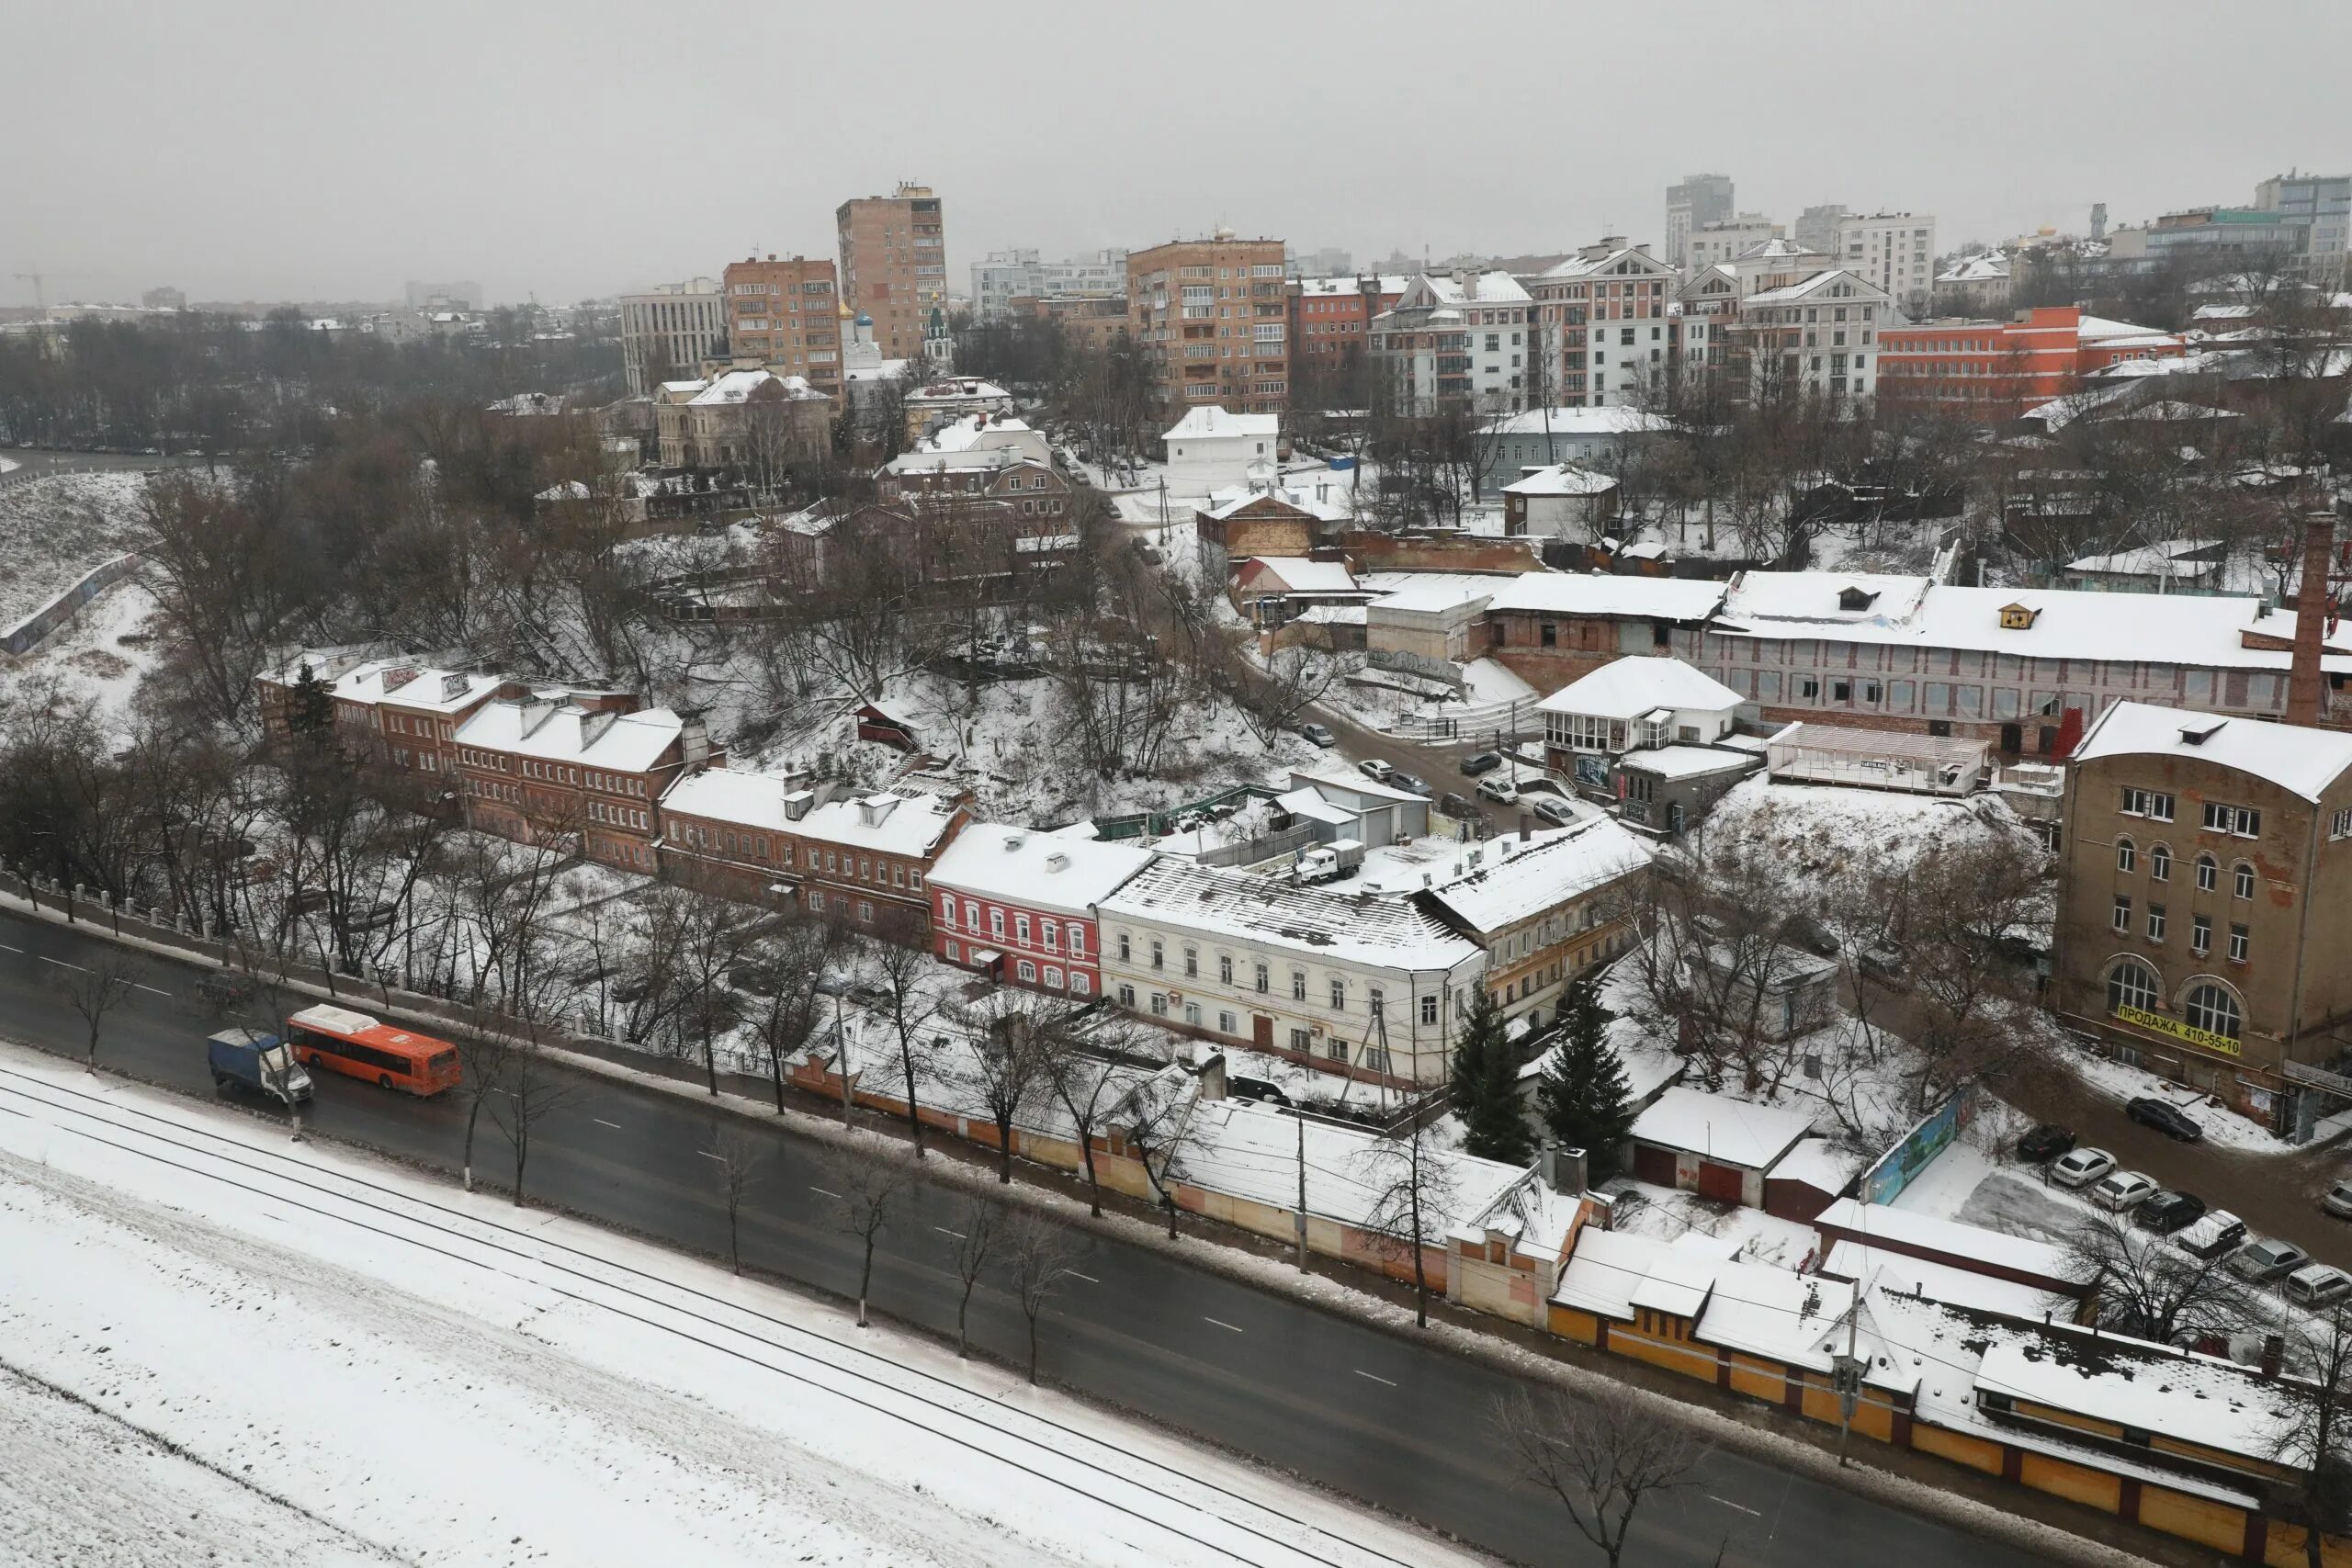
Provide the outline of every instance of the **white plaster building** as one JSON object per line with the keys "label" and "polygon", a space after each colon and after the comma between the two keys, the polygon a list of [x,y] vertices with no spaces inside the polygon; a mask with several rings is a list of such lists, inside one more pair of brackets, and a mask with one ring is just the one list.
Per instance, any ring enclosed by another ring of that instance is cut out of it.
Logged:
{"label": "white plaster building", "polygon": [[1169,493],[1175,495],[1206,497],[1229,488],[1266,488],[1276,478],[1279,416],[1269,413],[1232,413],[1217,403],[1189,408],[1182,418],[1163,434],[1167,449]]}

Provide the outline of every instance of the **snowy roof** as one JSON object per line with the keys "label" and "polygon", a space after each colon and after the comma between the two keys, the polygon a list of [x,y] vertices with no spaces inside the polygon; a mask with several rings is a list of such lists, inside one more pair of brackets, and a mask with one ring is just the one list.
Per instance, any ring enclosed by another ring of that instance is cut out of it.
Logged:
{"label": "snowy roof", "polygon": [[906,394],[904,400],[910,403],[952,402],[978,398],[1011,401],[1011,394],[999,386],[980,378],[953,378],[929,383]]}
{"label": "snowy roof", "polygon": [[1632,656],[1617,659],[1552,694],[1537,705],[1540,711],[1631,720],[1661,708],[1712,710],[1734,708],[1744,700],[1739,694],[1678,659],[1654,656]]}
{"label": "snowy roof", "polygon": [[1690,622],[1703,621],[1722,605],[1726,588],[1723,582],[1645,576],[1537,571],[1521,574],[1492,594],[1489,612],[1532,611],[1573,615],[1612,615]]}
{"label": "snowy roof", "polygon": [[1935,283],[1951,285],[2008,280],[2011,276],[2010,265],[2007,259],[1991,254],[1981,254],[1962,259],[1948,271],[1936,276]]}
{"label": "snowy roof", "polygon": [[2207,761],[2259,777],[2307,800],[2314,801],[2352,766],[2352,734],[2248,718],[2227,717],[2128,701],[2116,704],[2092,724],[2072,755],[2077,762],[2115,756],[2155,755]]}
{"label": "snowy roof", "polygon": [[1674,422],[1664,416],[1621,405],[1597,407],[1556,407],[1517,413],[1492,422],[1482,428],[1480,434],[1489,435],[1550,435],[1567,438],[1661,432],[1675,429]]}
{"label": "snowy roof", "polygon": [[1946,1257],[1962,1258],[2043,1279],[2069,1281],[2077,1276],[2064,1247],[1922,1213],[1845,1198],[1825,1208],[1813,1221],[1817,1230],[1841,1230],[1882,1241],[1886,1250],[1918,1248]]}
{"label": "snowy roof", "polygon": [[1676,744],[1625,752],[1619,761],[1623,768],[1667,779],[1693,778],[1719,773],[1746,772],[1756,768],[1758,759],[1751,750],[1727,749],[1721,746]]}
{"label": "snowy roof", "polygon": [[653,767],[684,730],[684,719],[667,707],[620,714],[592,712],[578,705],[537,699],[490,701],[458,728],[454,739],[458,745],[625,773],[642,773]]}
{"label": "snowy roof", "polygon": [[1537,276],[1544,280],[1571,280],[1589,276],[1602,272],[1621,262],[1628,261],[1638,264],[1641,271],[1648,274],[1672,270],[1645,250],[1626,246],[1590,255],[1581,254],[1565,258]]}
{"label": "snowy roof", "polygon": [[[1294,1213],[1299,1206],[1299,1143],[1304,1134],[1307,1213],[1354,1226],[1369,1226],[1394,1176],[1382,1168],[1388,1141],[1367,1130],[1295,1115],[1258,1102],[1230,1099],[1203,1101],[1194,1108],[1170,1163],[1176,1177],[1210,1190]],[[1443,1167],[1443,1178],[1424,1183],[1423,1240],[1439,1242],[1457,1225],[1481,1220],[1528,1179],[1528,1169],[1448,1150],[1425,1148],[1422,1157]]]}
{"label": "snowy roof", "polygon": [[1026,828],[978,822],[967,825],[939,858],[928,876],[932,886],[997,898],[1015,905],[1091,915],[1093,906],[1154,861],[1155,852],[1124,843],[1049,836]]}
{"label": "snowy roof", "polygon": [[1802,1112],[1774,1108],[1678,1086],[1668,1089],[1634,1122],[1628,1134],[1634,1139],[1669,1148],[1698,1153],[1717,1162],[1755,1169],[1768,1169],[1794,1145],[1811,1135],[1811,1117]]}
{"label": "snowy roof", "polygon": [[2079,1305],[2071,1298],[2030,1285],[1848,1240],[1836,1241],[1819,1265],[1822,1272],[1843,1280],[1873,1282],[1881,1289],[2029,1322],[2038,1321],[2053,1313],[2071,1319]]}
{"label": "snowy roof", "polygon": [[1497,270],[1480,273],[1465,281],[1452,277],[1425,275],[1414,280],[1436,301],[1446,304],[1529,303],[1532,298],[1510,273]]}
{"label": "snowy roof", "polygon": [[[1929,588],[1929,579],[1920,576],[1814,571],[1749,571],[1741,572],[1725,594],[1720,614],[1732,621],[1775,619],[1830,622],[1880,620],[1902,616],[1916,608]],[[1852,609],[1840,603],[1848,590],[1858,591],[1865,602]]]}
{"label": "snowy roof", "polygon": [[2177,344],[2180,340],[2155,329],[2083,313],[2077,325],[2078,340],[2116,346],[2115,340],[2143,340],[2150,344]]}
{"label": "snowy roof", "polygon": [[1834,1197],[1870,1161],[1824,1138],[1808,1138],[1802,1142],[1773,1168],[1771,1175],[1774,1179],[1800,1181]]}
{"label": "snowy roof", "polygon": [[1008,447],[1032,451],[1041,457],[1046,452],[1045,438],[1025,422],[1014,416],[975,412],[944,423],[917,444],[917,454],[927,455],[959,452],[977,447],[987,449]]}
{"label": "snowy roof", "polygon": [[1279,416],[1272,414],[1238,414],[1229,412],[1220,405],[1211,404],[1188,409],[1182,418],[1163,434],[1166,440],[1219,437],[1273,437],[1279,431]]}
{"label": "snowy roof", "polygon": [[[1300,278],[1299,287],[1301,297],[1361,296],[1363,277],[1355,276]],[[1383,294],[1401,294],[1410,281],[1406,275],[1381,275],[1377,281]]]}
{"label": "snowy roof", "polygon": [[1322,561],[1299,557],[1252,557],[1241,565],[1255,563],[1266,569],[1287,588],[1296,592],[1344,592],[1357,591],[1357,582],[1344,561]]}
{"label": "snowy roof", "polygon": [[[1718,1266],[1713,1293],[1693,1332],[1707,1343],[1817,1371],[1827,1371],[1833,1359],[1830,1332],[1851,1308],[1858,1287],[1850,1282],[1799,1273],[1763,1263],[1737,1260]],[[1837,1349],[1844,1348],[1840,1332]]]}
{"label": "snowy roof", "polygon": [[1993,1393],[2260,1461],[2273,1461],[2293,1424],[2293,1405],[2274,1382],[2226,1359],[2114,1336],[2082,1333],[2007,1339],[1985,1349],[1973,1380],[1978,1393]]}
{"label": "snowy roof", "polygon": [[1501,488],[1504,493],[1532,496],[1580,496],[1602,494],[1618,487],[1618,481],[1613,478],[1565,464],[1555,464],[1529,471],[1522,479]]}
{"label": "snowy roof", "polygon": [[2066,570],[2085,572],[2171,577],[2201,575],[2220,569],[2221,561],[2195,558],[2220,549],[2222,540],[2173,537],[2119,552],[2087,556],[2067,562]]}
{"label": "snowy roof", "polygon": [[930,852],[949,828],[959,808],[953,797],[930,794],[885,792],[865,796],[838,800],[815,807],[790,829],[801,838],[917,859]]}
{"label": "snowy roof", "polygon": [[803,787],[785,777],[721,768],[702,769],[679,779],[662,796],[663,811],[786,833],[796,826],[785,812],[785,798]]}
{"label": "snowy roof", "polygon": [[1403,899],[1367,892],[1351,893],[1288,886],[1257,876],[1201,866],[1188,860],[1161,859],[1098,904],[1101,919],[1130,918],[1364,964],[1419,970],[1449,970],[1476,958],[1481,951]]}
{"label": "snowy roof", "polygon": [[1424,903],[1440,906],[1460,923],[1487,937],[1544,913],[1566,902],[1645,868],[1652,858],[1648,846],[1612,818],[1597,818],[1560,830],[1522,840],[1493,839],[1469,852],[1483,861],[1477,867],[1422,892]]}
{"label": "snowy roof", "polygon": [[1849,279],[1854,288],[1854,298],[1875,300],[1887,299],[1885,292],[1856,274],[1842,268],[1832,267],[1814,274],[1795,283],[1758,292],[1749,297],[1746,303],[1746,309],[1800,301],[1816,296],[1825,288],[1840,278]]}
{"label": "snowy roof", "polygon": [[775,383],[784,397],[793,400],[816,400],[825,396],[814,389],[805,378],[797,376],[778,377],[765,369],[729,371],[722,375],[689,400],[689,406],[701,407],[739,404],[744,402],[755,392],[770,383]]}
{"label": "snowy roof", "polygon": [[1357,812],[1331,802],[1313,787],[1298,787],[1277,796],[1274,805],[1293,816],[1336,826],[1350,826],[1357,820]]}
{"label": "snowy roof", "polygon": [[1499,577],[1480,578],[1440,572],[1385,592],[1374,604],[1381,610],[1414,613],[1440,612],[1487,600],[1496,590],[1511,580]]}
{"label": "snowy roof", "polygon": [[390,701],[407,707],[450,714],[494,690],[502,682],[495,676],[422,666],[407,659],[390,658],[369,660],[350,670],[333,682],[332,693],[336,700],[368,705]]}
{"label": "snowy roof", "polygon": [[1426,797],[1396,788],[1359,773],[1327,775],[1309,770],[1293,769],[1289,774],[1292,788],[1309,788],[1327,799],[1336,796],[1342,797],[1341,803],[1353,807],[1364,800],[1379,802],[1419,802]]}
{"label": "snowy roof", "polygon": [[2145,404],[2114,409],[2096,416],[2101,421],[2182,423],[2211,422],[2243,419],[2245,415],[2233,411],[2174,400],[2165,400]]}
{"label": "snowy roof", "polygon": [[1552,1300],[1559,1304],[1618,1319],[1633,1318],[1637,1296],[1646,1297],[1639,1303],[1686,1316],[1695,1315],[1715,1274],[1728,1265],[1739,1243],[1691,1230],[1669,1242],[1628,1232],[1602,1230],[1588,1225],[1581,1229]]}

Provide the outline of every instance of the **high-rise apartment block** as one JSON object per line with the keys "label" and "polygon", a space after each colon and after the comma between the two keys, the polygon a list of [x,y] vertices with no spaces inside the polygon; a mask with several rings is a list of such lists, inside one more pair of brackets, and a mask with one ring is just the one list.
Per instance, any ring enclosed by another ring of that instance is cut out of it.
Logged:
{"label": "high-rise apartment block", "polygon": [[[1936,220],[1930,215],[1897,212],[1868,214],[1843,213],[1838,220],[1836,246],[1827,252],[1837,264],[1884,290],[1898,309],[1914,317],[1928,314],[1935,278]],[[1804,242],[1802,219],[1798,239]]]}
{"label": "high-rise apartment block", "polygon": [[794,256],[781,260],[772,255],[729,263],[723,276],[729,352],[737,360],[752,358],[778,376],[802,376],[816,391],[838,397],[842,384],[842,301],[831,260]]}
{"label": "high-rise apartment block", "polygon": [[620,310],[625,374],[630,394],[645,396],[662,381],[700,377],[702,361],[725,355],[729,331],[726,298],[718,280],[698,276],[688,281],[620,298]]}
{"label": "high-rise apartment block", "polygon": [[901,183],[891,197],[853,198],[837,208],[842,289],[852,310],[868,315],[885,357],[913,358],[922,355],[933,312],[937,311],[944,327],[947,295],[942,202],[928,186]]}
{"label": "high-rise apartment block", "polygon": [[1240,239],[1220,232],[1208,240],[1175,242],[1129,253],[1127,271],[1130,334],[1155,358],[1163,398],[1174,409],[1215,403],[1235,412],[1279,412],[1286,407],[1289,389],[1288,296],[1283,241],[1276,239]]}
{"label": "high-rise apartment block", "polygon": [[2284,220],[2307,225],[2308,234],[2296,258],[2314,285],[2332,292],[2344,287],[2348,241],[2352,243],[2352,175],[2323,175],[2292,173],[2265,180],[2256,186],[2256,208],[2278,213]]}
{"label": "high-rise apartment block", "polygon": [[1727,220],[1734,215],[1734,185],[1730,177],[1717,174],[1692,174],[1666,190],[1666,259],[1669,265],[1679,268],[1688,265],[1687,243],[1690,232],[1705,225]]}

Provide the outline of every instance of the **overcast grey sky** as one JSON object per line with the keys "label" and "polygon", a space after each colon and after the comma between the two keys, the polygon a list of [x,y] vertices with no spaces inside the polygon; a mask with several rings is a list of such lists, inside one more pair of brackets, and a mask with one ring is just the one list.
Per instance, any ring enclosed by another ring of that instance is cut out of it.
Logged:
{"label": "overcast grey sky", "polygon": [[[559,301],[717,270],[751,248],[831,254],[837,202],[916,178],[944,198],[953,287],[988,248],[1137,246],[1218,224],[1356,254],[1561,251],[1611,231],[1658,241],[1665,185],[1693,169],[1732,174],[1740,203],[1785,222],[1815,201],[1935,212],[1943,246],[2052,225],[2079,229],[2095,200],[2121,223],[2186,205],[2249,201],[2256,180],[2291,166],[2352,169],[2352,0],[1683,0],[1671,4],[1239,0],[830,4],[703,5],[695,0],[408,0],[387,6],[7,0],[0,9],[0,275],[44,269],[51,298],[121,299],[166,282],[202,299],[386,299],[408,278],[478,278],[495,299]],[[0,303],[29,303],[30,285],[0,276]]]}

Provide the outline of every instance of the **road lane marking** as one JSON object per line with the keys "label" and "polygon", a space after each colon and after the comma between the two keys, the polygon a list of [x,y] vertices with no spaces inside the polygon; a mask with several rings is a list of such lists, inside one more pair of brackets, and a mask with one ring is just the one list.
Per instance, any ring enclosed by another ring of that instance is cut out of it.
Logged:
{"label": "road lane marking", "polygon": [[958,1239],[967,1239],[965,1233],[933,1225],[933,1229],[938,1233],[955,1237]]}
{"label": "road lane marking", "polygon": [[0,942],[0,950],[21,954],[26,950]]}
{"label": "road lane marking", "polygon": [[716,1152],[706,1150],[695,1151],[704,1156],[725,1163],[725,1156]]}
{"label": "road lane marking", "polygon": [[1215,1325],[1238,1334],[1245,1332],[1244,1330],[1235,1325],[1205,1315],[1204,1320]]}
{"label": "road lane marking", "polygon": [[841,1199],[841,1194],[820,1187],[816,1187],[812,1185],[810,1190],[838,1201]]}
{"label": "road lane marking", "polygon": [[1707,1495],[1711,1500],[1754,1517],[1761,1517],[1761,1510],[1746,1506],[1714,1495]]}
{"label": "road lane marking", "polygon": [[1100,1280],[1092,1276],[1082,1273],[1073,1269],[1066,1270],[1069,1277],[1077,1279],[1091,1283],[1101,1283]]}
{"label": "road lane marking", "polygon": [[1398,1386],[1395,1382],[1363,1371],[1360,1369],[1355,1369],[1355,1374],[1384,1384],[1393,1388]]}
{"label": "road lane marking", "polygon": [[39,956],[40,961],[50,963],[60,966],[86,972],[85,966],[55,958],[43,954]]}
{"label": "road lane marking", "polygon": [[622,1130],[618,1124],[601,1118],[592,1118],[597,1124],[616,1130]]}
{"label": "road lane marking", "polygon": [[148,992],[156,995],[169,998],[173,993],[141,984],[133,982],[134,988]]}

